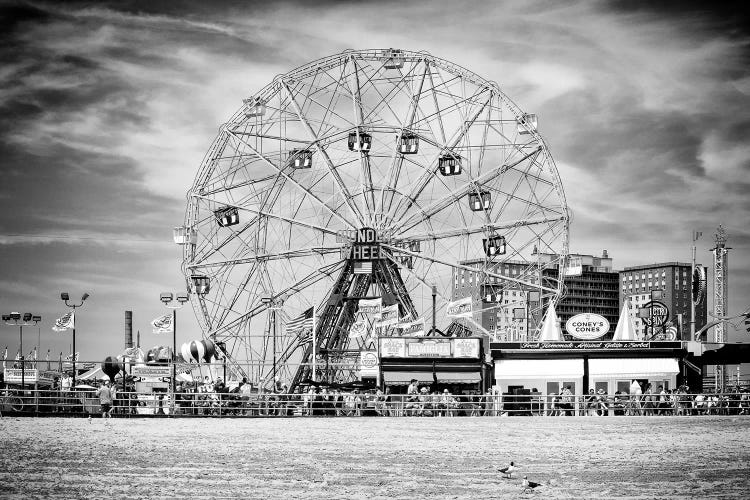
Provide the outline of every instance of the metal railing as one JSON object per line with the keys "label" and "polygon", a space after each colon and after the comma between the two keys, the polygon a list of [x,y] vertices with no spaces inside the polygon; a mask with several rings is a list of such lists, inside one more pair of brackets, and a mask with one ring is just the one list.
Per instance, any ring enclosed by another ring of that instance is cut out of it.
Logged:
{"label": "metal railing", "polygon": [[[600,394],[574,395],[564,399],[555,395],[456,395],[430,394],[417,396],[351,392],[278,394],[272,393],[212,392],[177,392],[173,401],[168,392],[141,393],[121,390],[115,393],[111,415],[123,417],[156,416],[191,417],[213,416],[254,417],[299,417],[406,416],[436,417],[487,416],[629,416],[750,415],[750,392],[689,394],[679,393],[630,396],[626,394],[604,395]],[[9,387],[0,391],[0,410],[4,415],[65,416],[101,415],[101,405],[95,391],[22,390]]]}

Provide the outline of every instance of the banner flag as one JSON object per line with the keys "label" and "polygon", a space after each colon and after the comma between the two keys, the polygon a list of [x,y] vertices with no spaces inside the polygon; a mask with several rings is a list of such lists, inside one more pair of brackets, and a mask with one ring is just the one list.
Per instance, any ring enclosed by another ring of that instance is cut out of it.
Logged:
{"label": "banner flag", "polygon": [[154,319],[151,323],[153,330],[153,334],[171,333],[173,330],[173,313],[170,312],[164,315],[158,317]]}
{"label": "banner flag", "polygon": [[3,372],[5,372],[6,368],[6,361],[8,352],[7,348],[7,344],[5,347],[5,351],[3,357],[2,368],[3,366]]}
{"label": "banner flag", "polygon": [[358,302],[358,313],[369,315],[380,315],[382,307],[382,298],[379,297],[375,299],[360,299]]}
{"label": "banner flag", "polygon": [[368,333],[369,328],[369,324],[366,318],[362,316],[353,323],[351,327],[348,335],[350,339],[365,337]]}
{"label": "banner flag", "polygon": [[70,328],[75,328],[75,324],[74,311],[70,311],[61,317],[56,320],[55,324],[51,329],[58,332],[63,332]]}
{"label": "banner flag", "polygon": [[399,315],[399,308],[398,304],[392,304],[394,305],[383,307],[381,309],[381,313],[380,320],[376,324],[377,327],[383,327],[397,324]]}
{"label": "banner flag", "polygon": [[414,321],[406,322],[401,322],[395,325],[395,328],[401,329],[401,336],[424,336],[425,332],[425,319],[422,317]]}
{"label": "banner flag", "polygon": [[472,302],[472,297],[466,297],[455,301],[449,302],[446,307],[446,315],[449,317],[471,317],[473,313]]}

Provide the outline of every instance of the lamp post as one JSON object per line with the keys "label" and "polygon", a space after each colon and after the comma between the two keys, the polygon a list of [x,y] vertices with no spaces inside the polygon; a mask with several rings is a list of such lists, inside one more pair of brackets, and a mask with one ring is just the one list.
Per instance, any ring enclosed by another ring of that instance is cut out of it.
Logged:
{"label": "lamp post", "polygon": [[5,323],[9,325],[15,325],[19,326],[20,342],[21,379],[21,388],[23,392],[25,389],[25,358],[23,348],[23,326],[28,326],[37,325],[41,320],[41,316],[30,313],[24,313],[22,317],[19,312],[12,312],[9,314],[2,315],[2,318]]}
{"label": "lamp post", "polygon": [[[176,311],[182,307],[189,299],[189,294],[185,292],[181,292],[174,295],[170,292],[164,292],[160,294],[160,300],[167,308],[172,310],[172,322],[173,342],[172,365],[171,388],[172,394],[171,401],[174,402],[176,371],[175,367],[176,363]],[[176,297],[177,302],[177,305],[170,305]]]}
{"label": "lamp post", "polygon": [[73,309],[73,329],[72,360],[73,376],[71,388],[75,391],[76,379],[76,338],[75,315],[75,309],[83,306],[84,303],[90,295],[88,293],[84,293],[79,304],[69,303],[70,298],[68,292],[62,292],[60,295],[66,306]]}

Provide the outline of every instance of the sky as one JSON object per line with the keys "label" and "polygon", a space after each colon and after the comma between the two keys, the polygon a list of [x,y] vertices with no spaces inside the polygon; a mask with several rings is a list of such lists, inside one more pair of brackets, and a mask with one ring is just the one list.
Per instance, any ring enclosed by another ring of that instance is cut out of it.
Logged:
{"label": "sky", "polygon": [[[750,305],[750,40],[748,8],[741,2],[625,2],[465,1],[169,2],[152,0],[107,2],[0,2],[0,310],[42,314],[41,326],[24,328],[24,352],[41,342],[41,354],[69,352],[72,334],[52,332],[53,321],[67,311],[59,292],[68,291],[74,300],[86,291],[91,296],[77,313],[77,348],[82,359],[96,361],[123,351],[125,310],[133,310],[133,332],[140,331],[142,345],[170,344],[172,340],[151,334],[150,320],[165,312],[158,293],[183,289],[180,248],[172,242],[172,228],[183,223],[187,192],[219,128],[249,97],[277,76],[316,59],[348,49],[397,48],[428,51],[498,83],[522,110],[539,116],[539,128],[558,166],[572,217],[570,251],[598,255],[606,248],[616,268],[660,262],[690,262],[692,230],[704,232],[697,244],[698,261],[710,266],[714,232],[721,223],[730,235],[729,313],[740,313]],[[192,309],[178,311],[178,343],[201,337]],[[19,327],[0,324],[0,357],[5,344],[13,357],[19,344]],[[730,329],[732,340],[749,341],[748,334]]]}

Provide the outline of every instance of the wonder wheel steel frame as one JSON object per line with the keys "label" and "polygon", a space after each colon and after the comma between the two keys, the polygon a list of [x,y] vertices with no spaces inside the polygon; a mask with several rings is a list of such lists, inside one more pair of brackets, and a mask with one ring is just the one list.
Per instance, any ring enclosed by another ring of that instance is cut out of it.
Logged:
{"label": "wonder wheel steel frame", "polygon": [[[353,375],[335,367],[345,365],[347,354],[372,347],[372,339],[349,336],[357,298],[381,296],[398,304],[405,319],[424,317],[431,326],[433,285],[436,290],[438,330],[446,331],[453,318],[446,317],[445,306],[454,296],[461,272],[496,290],[540,290],[543,304],[558,300],[562,290],[563,262],[568,252],[568,209],[558,171],[532,116],[524,114],[496,85],[457,65],[422,52],[387,50],[347,51],[309,63],[277,78],[243,103],[242,107],[224,124],[205,157],[189,194],[184,227],[198,237],[184,246],[183,270],[189,284],[197,275],[210,283],[208,294],[192,294],[192,302],[205,336],[220,343],[235,374],[265,386],[274,378],[295,383],[310,375],[312,349],[309,332],[291,331],[285,325],[315,305],[319,378],[344,382]],[[378,258],[366,279],[352,250],[363,242],[363,234],[375,235],[369,242]],[[522,263],[519,274],[502,274],[502,263]],[[463,321],[477,335],[489,334],[476,320]],[[560,256],[551,264],[539,260],[537,252]],[[505,253],[487,247],[500,242]]]}

